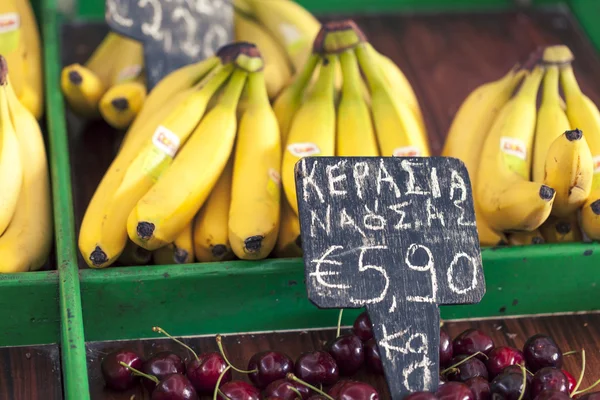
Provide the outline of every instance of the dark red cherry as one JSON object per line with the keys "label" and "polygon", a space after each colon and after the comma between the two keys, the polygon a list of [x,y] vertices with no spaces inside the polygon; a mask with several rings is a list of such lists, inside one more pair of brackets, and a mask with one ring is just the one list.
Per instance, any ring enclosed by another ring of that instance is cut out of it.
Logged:
{"label": "dark red cherry", "polygon": [[575,378],[567,371],[563,369],[562,371],[563,373],[566,377],[568,381],[568,388],[569,394],[572,394],[577,384],[577,382]]}
{"label": "dark red cherry", "polygon": [[281,400],[297,400],[297,395],[296,391],[302,395],[302,399],[305,400],[310,396],[311,390],[302,384],[284,379],[280,379],[269,384],[265,390],[264,396],[269,397],[277,398]]}
{"label": "dark red cherry", "polygon": [[379,393],[370,385],[366,383],[350,380],[343,380],[338,382],[329,390],[328,394],[336,400],[379,400]]}
{"label": "dark red cherry", "polygon": [[490,385],[487,379],[481,376],[477,376],[467,380],[465,383],[470,389],[472,391],[475,400],[489,400],[491,397],[491,392]]}
{"label": "dark red cherry", "polygon": [[587,393],[580,397],[578,397],[578,400],[600,400],[600,392],[593,392],[591,393]]}
{"label": "dark red cherry", "polygon": [[449,365],[451,360],[453,356],[453,347],[451,339],[448,333],[444,329],[440,329],[440,343],[439,352],[440,362],[440,366],[445,367]]}
{"label": "dark red cherry", "polygon": [[373,337],[364,344],[365,352],[365,358],[367,366],[371,372],[376,374],[383,375],[384,371],[378,347],[376,342]]}
{"label": "dark red cherry", "polygon": [[529,338],[526,342],[523,348],[523,352],[525,359],[527,368],[534,373],[545,367],[561,368],[563,364],[563,360],[562,351],[551,337],[542,334],[538,334]]}
{"label": "dark red cherry", "polygon": [[308,400],[328,400],[327,398],[321,395],[315,394],[317,395],[314,395],[310,396]]}
{"label": "dark red cherry", "polygon": [[259,389],[263,389],[273,382],[277,380],[285,378],[287,374],[293,372],[294,366],[293,360],[283,353],[272,351],[265,351],[256,354],[250,359],[247,370],[257,370],[258,372],[250,373],[249,377],[253,384]]}
{"label": "dark red cherry", "polygon": [[434,393],[427,391],[419,391],[421,392],[416,392],[412,393],[404,398],[403,400],[437,400],[437,398]]}
{"label": "dark red cherry", "polygon": [[[173,374],[179,374],[183,375],[185,372],[185,365],[182,359],[177,355],[171,352],[165,351],[156,354],[152,357],[144,362],[141,369],[143,373],[154,376],[160,381]],[[149,379],[142,379],[143,384],[147,389],[150,394],[156,387],[156,383]]]}
{"label": "dark red cherry", "polygon": [[531,396],[534,398],[544,391],[556,391],[568,394],[568,380],[561,370],[549,367],[546,367],[539,370],[535,373],[531,383]]}
{"label": "dark red cherry", "polygon": [[508,400],[518,400],[523,390],[524,390],[523,400],[530,400],[528,384],[523,389],[523,378],[522,374],[516,373],[505,373],[495,377],[490,384],[490,387],[492,398],[500,396],[501,399]]}
{"label": "dark red cherry", "polygon": [[464,355],[460,355],[453,358],[450,363],[451,366],[457,365],[456,368],[449,372],[447,375],[448,380],[453,381],[464,382],[474,377],[482,377],[488,380],[488,372],[486,366],[482,361],[475,357],[469,359],[463,362],[468,356]]}
{"label": "dark red cherry", "polygon": [[358,316],[355,321],[353,327],[354,334],[358,336],[362,341],[367,341],[373,337],[372,325],[369,317],[366,311]]}
{"label": "dark red cherry", "polygon": [[[453,342],[453,355],[469,355],[481,352],[488,355],[494,347],[494,343],[490,336],[479,330],[473,329],[468,329],[457,336]],[[485,360],[485,356],[477,355],[481,360]]]}
{"label": "dark red cherry", "polygon": [[[222,356],[217,352],[208,353],[200,354],[197,359],[193,358],[186,366],[186,375],[196,390],[201,395],[211,395],[214,391],[219,377],[228,366]],[[228,370],[223,377],[221,381],[221,385],[230,381],[231,381],[231,370]]]}
{"label": "dark red cherry", "polygon": [[333,385],[339,378],[339,368],[334,358],[328,353],[324,351],[313,351],[301,355],[295,363],[295,375],[302,380],[312,385],[317,385],[321,384],[325,386]]}
{"label": "dark red cherry", "polygon": [[122,349],[110,353],[102,360],[101,367],[101,371],[106,384],[111,389],[119,391],[124,391],[130,389],[138,382],[139,378],[133,374],[130,370],[120,364],[122,362],[135,369],[140,370],[142,367],[143,362],[140,356],[131,350]]}
{"label": "dark red cherry", "polygon": [[198,395],[190,381],[183,375],[179,374],[173,374],[160,381],[160,382],[151,393],[151,400],[198,400]]}
{"label": "dark red cherry", "polygon": [[463,383],[459,382],[448,382],[443,385],[439,387],[436,393],[437,400],[474,400],[475,398],[473,393],[467,385]]}
{"label": "dark red cherry", "polygon": [[520,365],[525,363],[523,355],[518,349],[506,346],[495,347],[489,354],[486,364],[491,379],[502,373],[505,368],[512,365]]}
{"label": "dark red cherry", "polygon": [[[502,374],[510,373],[514,373],[522,375],[522,370],[521,366],[517,365],[511,365],[513,366],[506,367],[502,372]],[[526,380],[528,385],[532,383],[531,382],[533,377],[532,373],[526,372]]]}
{"label": "dark red cherry", "polygon": [[330,355],[332,356],[338,365],[340,374],[344,376],[349,376],[353,375],[363,366],[365,359],[363,344],[360,338],[354,334],[348,334],[337,337],[326,346]]}
{"label": "dark red cherry", "polygon": [[230,400],[261,400],[260,392],[257,388],[246,382],[242,381],[230,381],[220,387],[220,391],[227,397],[223,397],[219,392],[218,397],[219,400],[225,400],[226,398]]}
{"label": "dark red cherry", "polygon": [[570,400],[570,396],[563,392],[552,391],[548,390],[549,391],[544,391],[539,394],[537,394],[539,395],[533,399],[535,400]]}

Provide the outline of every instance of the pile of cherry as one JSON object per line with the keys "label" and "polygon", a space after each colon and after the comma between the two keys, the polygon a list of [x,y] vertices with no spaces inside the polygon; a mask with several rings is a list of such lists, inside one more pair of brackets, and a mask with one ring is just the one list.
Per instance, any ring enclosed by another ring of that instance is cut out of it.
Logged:
{"label": "pile of cherry", "polygon": [[[379,394],[370,384],[350,379],[364,364],[374,374],[383,374],[383,368],[368,316],[365,312],[355,320],[352,332],[338,336],[327,344],[324,350],[303,353],[295,362],[284,353],[273,351],[266,351],[255,354],[249,361],[245,371],[229,363],[219,335],[216,339],[220,351],[197,355],[193,350],[160,328],[152,328],[157,332],[165,334],[188,349],[194,356],[186,362],[172,352],[160,352],[145,360],[131,350],[123,349],[108,354],[102,361],[101,368],[106,385],[113,390],[122,391],[131,389],[141,381],[153,400],[188,400],[208,396],[216,400],[379,400]],[[578,380],[562,368],[563,357],[572,353],[563,354],[552,338],[540,334],[529,337],[522,350],[505,346],[496,347],[491,337],[478,330],[469,329],[457,336],[453,341],[442,328],[440,338],[440,385],[437,392],[415,392],[404,399],[411,400],[566,400],[573,398],[580,400],[600,400],[600,392],[589,393],[600,381],[585,390],[578,387],[583,376]],[[232,370],[247,375],[252,384],[239,380],[232,380]]]}

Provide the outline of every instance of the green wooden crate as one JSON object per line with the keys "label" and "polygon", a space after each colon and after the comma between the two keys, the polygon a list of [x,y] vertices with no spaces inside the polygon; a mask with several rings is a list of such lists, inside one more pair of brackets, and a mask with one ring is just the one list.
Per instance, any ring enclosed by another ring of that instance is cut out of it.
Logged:
{"label": "green wooden crate", "polygon": [[[337,311],[319,310],[306,299],[302,261],[298,259],[219,263],[153,267],[111,268],[100,270],[78,270],[67,128],[65,120],[65,109],[59,83],[61,53],[59,32],[62,21],[75,20],[82,23],[102,20],[104,13],[103,0],[88,0],[75,3],[75,9],[59,11],[56,0],[41,0],[39,7],[43,20],[48,100],[48,118],[57,220],[57,251],[58,275],[48,272],[46,281],[41,274],[26,275],[32,285],[47,286],[47,291],[59,284],[60,309],[53,314],[49,310],[45,313],[61,321],[62,364],[66,399],[86,399],[88,391],[85,350],[85,342],[155,337],[150,328],[154,325],[161,325],[178,335],[189,335],[325,327],[335,325]],[[442,307],[442,318],[454,319],[600,310],[600,298],[597,286],[600,282],[600,244],[539,245],[534,247],[483,249],[487,294],[479,305]],[[515,5],[511,0],[370,0],[302,0],[302,4],[315,13],[378,12],[391,10],[404,12],[506,9]],[[600,50],[600,27],[594,24],[592,15],[600,15],[600,2],[572,0],[565,3],[579,19],[592,41]],[[344,322],[349,323],[360,310],[354,310],[345,314]],[[560,1],[540,0],[535,4],[541,6]],[[58,331],[48,326],[48,334],[58,336]]]}

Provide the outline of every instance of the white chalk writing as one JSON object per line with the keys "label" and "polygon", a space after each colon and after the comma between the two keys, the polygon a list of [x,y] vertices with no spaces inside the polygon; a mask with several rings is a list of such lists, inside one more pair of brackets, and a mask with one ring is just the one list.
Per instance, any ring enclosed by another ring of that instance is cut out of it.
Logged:
{"label": "white chalk writing", "polygon": [[404,202],[402,203],[389,206],[389,210],[390,209],[400,215],[400,218],[397,224],[394,225],[394,229],[399,230],[404,230],[412,228],[412,225],[409,223],[405,223],[404,220],[406,216],[406,212],[402,210],[403,208],[408,206],[410,202]]}
{"label": "white chalk writing", "polygon": [[[472,221],[464,221],[465,211],[461,205],[467,198],[467,189],[464,181],[462,177],[456,170],[452,169],[451,176],[450,194],[450,198],[453,202],[454,206],[461,210],[461,214],[457,221],[458,225],[467,226],[474,226],[476,222]],[[457,199],[455,199],[455,195],[457,191],[460,192]]]}
{"label": "white chalk writing", "polygon": [[412,162],[408,160],[402,160],[401,165],[402,167],[408,174],[407,190],[406,193],[409,194],[424,195],[428,195],[429,193],[420,188],[417,184],[414,173],[413,166],[422,166],[422,163]]}
{"label": "white chalk writing", "polygon": [[431,224],[433,220],[438,220],[442,226],[445,226],[444,217],[442,212],[438,211],[432,203],[431,198],[427,198],[426,202],[427,222],[427,226],[429,227],[433,226]]}
{"label": "white chalk writing", "polygon": [[[435,303],[437,298],[437,288],[438,290],[436,274],[434,267],[433,255],[430,249],[425,246],[413,243],[408,248],[405,258],[405,262],[408,267],[413,270],[423,272],[430,272],[430,277],[432,290],[432,294],[428,296],[407,296],[407,301],[430,303]],[[415,255],[418,250],[424,251],[427,256],[427,261],[425,265],[414,265],[411,260]]]}
{"label": "white chalk writing", "polygon": [[327,258],[330,254],[336,250],[344,248],[341,246],[330,246],[320,259],[310,261],[315,264],[315,271],[310,273],[309,276],[314,276],[319,284],[325,287],[345,290],[350,288],[350,286],[341,284],[333,284],[329,283],[322,278],[328,276],[336,276],[340,273],[336,271],[321,271],[321,265],[326,264],[340,266],[343,264],[339,261],[333,260],[328,260]]}
{"label": "white chalk writing", "polygon": [[316,230],[319,226],[329,236],[331,229],[331,205],[327,205],[325,215],[324,221],[319,216],[315,210],[310,210],[311,216],[311,228],[310,233],[312,237],[316,237]]}
{"label": "white chalk writing", "polygon": [[317,195],[321,203],[324,203],[324,198],[323,194],[320,189],[317,185],[314,179],[316,168],[319,162],[315,161],[312,163],[312,167],[310,173],[308,173],[307,168],[307,164],[306,159],[301,160],[302,172],[302,177],[303,195],[304,201],[308,202],[310,198],[309,184]]}
{"label": "white chalk writing", "polygon": [[378,303],[382,301],[385,297],[388,291],[389,287],[389,277],[386,271],[383,267],[374,265],[365,265],[363,259],[366,251],[375,250],[386,250],[387,246],[380,246],[365,246],[360,248],[360,253],[359,257],[358,268],[359,272],[364,272],[370,270],[376,271],[381,275],[385,282],[384,287],[382,291],[378,296],[368,299],[355,299],[354,297],[350,297],[350,302],[361,305]]}
{"label": "white chalk writing", "polygon": [[365,162],[359,162],[354,165],[353,171],[353,175],[357,193],[358,196],[362,201],[364,192],[365,180],[369,173],[369,165]]}
{"label": "white chalk writing", "polygon": [[[477,268],[478,264],[476,263],[474,258],[463,252],[460,252],[455,255],[453,259],[447,272],[447,276],[449,287],[452,291],[458,294],[464,294],[476,288],[477,286]],[[466,259],[470,264],[472,268],[472,279],[469,287],[462,289],[457,287],[454,281],[454,269],[458,263],[461,258]]]}
{"label": "white chalk writing", "polygon": [[401,193],[398,187],[392,177],[387,170],[384,163],[383,158],[380,162],[380,164],[377,179],[377,194],[380,195],[381,193],[381,184],[384,182],[388,183],[394,191],[395,195],[397,198],[401,196]]}
{"label": "white chalk writing", "polygon": [[345,161],[342,161],[334,165],[330,165],[326,167],[326,171],[328,183],[329,193],[332,196],[337,196],[344,195],[348,192],[340,188],[336,188],[336,183],[340,183],[346,181],[346,174],[338,175],[334,176],[334,171],[339,169],[345,165]]}

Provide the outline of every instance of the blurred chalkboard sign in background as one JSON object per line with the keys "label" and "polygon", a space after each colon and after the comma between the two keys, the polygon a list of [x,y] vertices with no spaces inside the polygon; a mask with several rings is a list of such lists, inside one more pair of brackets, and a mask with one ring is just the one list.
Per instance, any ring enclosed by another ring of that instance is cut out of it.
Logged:
{"label": "blurred chalkboard sign in background", "polygon": [[165,75],[182,66],[210,57],[222,46],[233,41],[234,33],[232,0],[106,0],[106,20],[112,30],[143,43],[148,89],[154,87]]}

